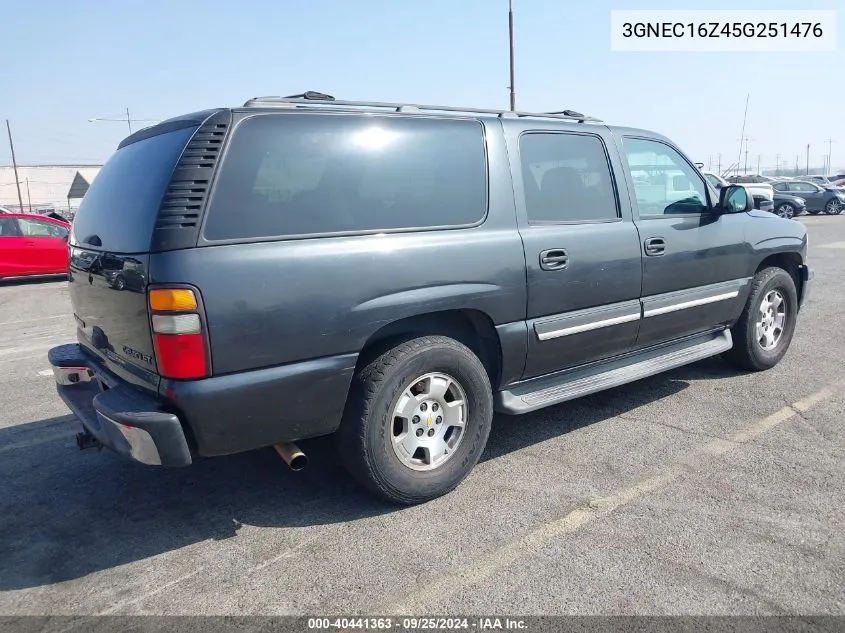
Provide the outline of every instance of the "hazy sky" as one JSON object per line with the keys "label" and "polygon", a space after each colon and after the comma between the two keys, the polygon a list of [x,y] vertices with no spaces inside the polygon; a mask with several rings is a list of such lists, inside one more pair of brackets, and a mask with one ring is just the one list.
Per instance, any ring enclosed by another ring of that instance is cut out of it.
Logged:
{"label": "hazy sky", "polygon": [[[346,99],[436,103],[501,108],[508,107],[507,0],[254,0],[241,3],[206,0],[148,0],[130,3],[89,0],[36,0],[6,5],[2,21],[4,59],[0,66],[0,116],[11,119],[19,163],[102,162],[128,132],[125,123],[87,122],[90,117],[119,117],[128,106],[133,118],[157,120],[208,107],[242,104],[248,97],[318,90]],[[746,92],[751,92],[747,131],[753,167],[761,153],[763,168],[774,167],[776,153],[793,166],[797,155],[804,165],[807,143],[811,143],[811,164],[821,165],[833,137],[833,168],[845,167],[845,27],[845,5],[833,0],[736,0],[721,3],[722,8],[839,9],[837,53],[623,53],[610,51],[610,9],[713,8],[712,1],[515,0],[517,107],[523,110],[575,109],[614,123],[654,129],[677,141],[695,160],[715,164],[721,151],[723,167],[737,158]],[[11,162],[5,138],[0,143],[0,164]]]}

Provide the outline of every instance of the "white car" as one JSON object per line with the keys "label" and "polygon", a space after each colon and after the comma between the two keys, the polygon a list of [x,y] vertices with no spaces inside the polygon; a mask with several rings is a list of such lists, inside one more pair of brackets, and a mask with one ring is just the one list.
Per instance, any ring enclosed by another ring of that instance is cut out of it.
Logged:
{"label": "white car", "polygon": [[733,184],[744,187],[755,200],[755,207],[768,211],[772,211],[774,207],[774,189],[770,183],[760,182],[730,182],[715,173],[707,171],[701,171],[704,176],[717,191],[723,187]]}

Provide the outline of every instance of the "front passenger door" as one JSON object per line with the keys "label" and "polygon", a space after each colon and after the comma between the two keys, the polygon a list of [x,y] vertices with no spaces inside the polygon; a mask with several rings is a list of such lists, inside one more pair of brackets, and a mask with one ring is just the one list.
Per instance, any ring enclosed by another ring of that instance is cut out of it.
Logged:
{"label": "front passenger door", "polygon": [[46,220],[25,218],[18,218],[18,224],[24,239],[24,264],[30,273],[39,274],[54,274],[66,271],[67,267],[67,230],[59,225]]}
{"label": "front passenger door", "polygon": [[744,226],[748,219],[747,213],[726,214],[719,211],[699,170],[676,149],[661,139],[624,137],[622,142],[632,188],[637,200],[637,226],[639,230],[643,265],[643,282],[642,291],[643,317],[636,347],[642,348],[719,328],[738,316],[750,279],[745,277],[750,249],[745,241]]}
{"label": "front passenger door", "polygon": [[0,277],[18,275],[27,272],[24,265],[25,253],[24,239],[21,236],[17,221],[14,217],[4,217],[4,215],[0,215]]}
{"label": "front passenger door", "polygon": [[641,312],[639,302],[641,268],[637,232],[632,222],[627,197],[618,195],[615,176],[623,170],[617,153],[608,151],[614,140],[605,132],[585,133],[583,125],[572,124],[572,130],[538,131],[523,128],[516,122],[508,122],[508,140],[517,194],[517,208],[527,267],[527,289],[528,352],[524,377],[531,378],[624,353],[631,349],[635,341]]}
{"label": "front passenger door", "polygon": [[825,190],[814,184],[801,182],[789,183],[789,193],[804,198],[806,202],[806,206],[809,211],[819,212],[824,210],[824,206]]}

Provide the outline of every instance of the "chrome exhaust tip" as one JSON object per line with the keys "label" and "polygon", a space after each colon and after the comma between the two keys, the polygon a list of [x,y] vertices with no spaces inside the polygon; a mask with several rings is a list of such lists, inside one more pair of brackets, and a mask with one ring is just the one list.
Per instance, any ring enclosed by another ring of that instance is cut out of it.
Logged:
{"label": "chrome exhaust tip", "polygon": [[290,442],[288,443],[281,443],[273,445],[276,451],[293,471],[301,471],[306,468],[308,461],[307,456],[299,448],[295,443]]}

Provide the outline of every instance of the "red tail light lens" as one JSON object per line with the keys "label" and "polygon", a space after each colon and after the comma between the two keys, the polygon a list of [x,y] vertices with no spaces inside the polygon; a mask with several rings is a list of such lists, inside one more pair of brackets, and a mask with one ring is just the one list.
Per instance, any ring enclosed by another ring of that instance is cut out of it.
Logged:
{"label": "red tail light lens", "polygon": [[181,334],[177,335],[165,334],[154,334],[154,344],[159,373],[164,377],[176,379],[194,379],[206,377],[209,373],[206,361],[205,338],[203,334]]}
{"label": "red tail light lens", "polygon": [[166,289],[157,288],[150,291],[149,304],[155,354],[159,373],[162,377],[176,379],[195,379],[204,378],[210,375],[210,368],[206,335],[200,315],[201,308],[194,292],[188,288]]}

